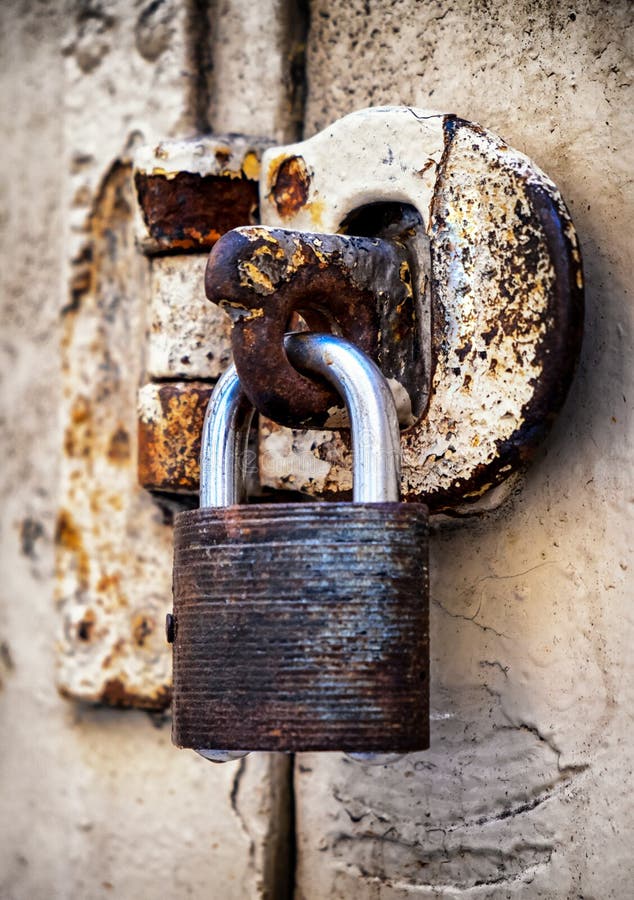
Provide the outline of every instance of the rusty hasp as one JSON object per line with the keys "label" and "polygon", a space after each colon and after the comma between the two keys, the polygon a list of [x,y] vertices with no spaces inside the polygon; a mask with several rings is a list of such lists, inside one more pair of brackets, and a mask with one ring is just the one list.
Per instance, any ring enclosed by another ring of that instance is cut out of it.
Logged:
{"label": "rusty hasp", "polygon": [[232,343],[234,358],[246,394],[260,412],[284,424],[328,425],[339,404],[334,393],[325,384],[303,376],[290,363],[283,348],[283,334],[290,329],[293,313],[299,313],[311,330],[332,331],[347,338],[378,362],[385,376],[403,388],[416,415],[424,408],[427,398],[430,332],[429,307],[426,301],[428,243],[415,224],[397,236],[387,239],[331,234],[315,234],[260,227],[241,227],[224,236],[210,254],[205,277],[207,297],[225,309],[233,320]]}
{"label": "rusty hasp", "polygon": [[240,225],[258,220],[258,181],[262,151],[272,142],[263,138],[233,135],[198,138],[186,141],[164,141],[153,147],[144,146],[136,153],[134,179],[138,198],[140,215],[137,224],[137,238],[145,252],[208,250],[222,234]]}
{"label": "rusty hasp", "polygon": [[[349,232],[362,220],[361,210],[398,203],[411,205],[418,213],[430,245],[431,362],[421,367],[426,381],[419,395],[426,401],[414,409],[415,422],[401,432],[403,497],[423,500],[436,512],[467,512],[499,504],[505,491],[491,491],[523,468],[547,432],[566,395],[580,347],[583,315],[583,282],[580,251],[571,218],[555,185],[533,162],[490,131],[449,114],[404,107],[361,110],[343,118],[304,142],[266,151],[262,159],[261,221],[272,231],[281,227],[299,232]],[[286,461],[263,472],[264,487],[289,487],[315,494],[345,492],[349,485],[335,473],[341,471],[344,442],[325,432],[300,435],[269,423],[261,441],[261,455],[270,461],[284,445],[288,450]],[[319,471],[310,468],[295,448],[309,446]],[[255,370],[264,364],[246,342],[242,348]],[[287,425],[288,418],[268,407],[269,417]],[[208,278],[207,293],[220,297]],[[283,291],[293,293],[291,282],[284,282]],[[266,327],[260,318],[258,332]],[[245,357],[238,364],[246,370]]]}

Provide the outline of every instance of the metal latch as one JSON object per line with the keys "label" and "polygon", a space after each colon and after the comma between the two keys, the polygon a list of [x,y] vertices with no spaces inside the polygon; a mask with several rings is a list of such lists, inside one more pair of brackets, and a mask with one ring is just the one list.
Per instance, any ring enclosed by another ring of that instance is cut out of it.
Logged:
{"label": "metal latch", "polygon": [[[207,296],[227,311],[234,322],[232,341],[235,361],[249,400],[273,422],[263,429],[259,456],[276,464],[276,447],[309,446],[314,459],[327,462],[329,471],[323,478],[291,469],[282,477],[264,474],[264,484],[317,493],[340,493],[349,487],[330,474],[345,465],[349,447],[344,436],[322,431],[333,424],[333,396],[296,372],[285,357],[281,338],[295,312],[311,327],[335,331],[369,352],[395,387],[402,411],[403,496],[425,502],[436,512],[464,512],[524,466],[551,425],[569,386],[580,343],[583,307],[581,259],[573,225],[557,188],[529,159],[480,126],[454,117],[406,107],[364,110],[345,117],[308,141],[264,152],[260,188],[262,225],[238,228],[220,239],[211,253],[206,274]],[[305,424],[321,429],[306,434]]]}

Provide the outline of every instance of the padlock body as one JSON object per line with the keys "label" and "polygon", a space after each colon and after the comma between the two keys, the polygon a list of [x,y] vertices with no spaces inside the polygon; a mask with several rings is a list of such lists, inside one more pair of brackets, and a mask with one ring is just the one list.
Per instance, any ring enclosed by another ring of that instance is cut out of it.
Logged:
{"label": "padlock body", "polygon": [[409,752],[428,748],[429,682],[427,508],[419,504],[387,503],[298,503],[250,505],[192,510],[177,515],[175,526],[174,592],[174,679],[173,742],[181,747],[285,751]]}

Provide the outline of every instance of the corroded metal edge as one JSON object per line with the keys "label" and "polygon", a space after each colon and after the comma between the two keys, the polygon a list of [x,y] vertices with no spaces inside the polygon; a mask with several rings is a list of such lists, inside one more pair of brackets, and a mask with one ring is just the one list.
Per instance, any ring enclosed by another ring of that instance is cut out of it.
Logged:
{"label": "corroded metal edge", "polygon": [[206,408],[213,389],[213,384],[195,382],[175,382],[149,383],[140,388],[138,404],[138,478],[140,485],[148,489],[159,491],[194,493],[198,490],[201,435]]}
{"label": "corroded metal edge", "polygon": [[134,176],[139,208],[137,219],[137,242],[146,253],[201,251],[210,249],[221,235],[240,225],[256,222],[258,217],[258,183],[262,151],[272,143],[269,139],[240,135],[218,135],[183,141],[164,141],[153,147],[147,146],[140,148],[135,155]]}
{"label": "corroded metal edge", "polygon": [[[462,511],[530,463],[565,400],[580,352],[583,324],[583,273],[578,241],[567,209],[555,185],[527,157],[507,146],[501,139],[477,125],[447,115],[445,122],[445,150],[439,164],[429,223],[432,253],[432,329],[436,367],[428,414],[404,435],[404,497],[425,500],[436,513],[462,507]],[[479,461],[475,455],[461,472],[451,458],[466,445],[465,438],[489,445]],[[493,199],[495,216],[483,211],[476,232],[468,218],[473,212],[474,184],[479,203]],[[456,396],[482,391],[482,404],[455,405]],[[486,253],[497,260],[497,269],[473,262],[473,258]],[[473,313],[465,313],[474,292],[487,293],[486,303],[473,302]],[[431,462],[424,446],[437,446]],[[438,397],[452,397],[436,411]],[[498,391],[490,391],[492,369]],[[504,355],[511,366],[501,371]],[[465,186],[465,173],[474,183]],[[495,415],[496,405],[502,405],[501,414]],[[493,291],[485,279],[494,281]],[[502,420],[511,420],[512,429]]]}

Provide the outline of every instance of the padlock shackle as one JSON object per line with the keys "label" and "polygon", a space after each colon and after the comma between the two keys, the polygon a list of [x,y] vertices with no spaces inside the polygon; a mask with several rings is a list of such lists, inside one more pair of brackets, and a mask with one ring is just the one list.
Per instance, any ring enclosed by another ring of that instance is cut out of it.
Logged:
{"label": "padlock shackle", "polygon": [[400,447],[398,417],[393,396],[385,378],[376,364],[352,343],[333,334],[292,333],[285,335],[284,342],[286,353],[295,367],[308,373],[320,375],[334,387],[345,402],[352,433],[353,502],[397,502],[400,498]]}
{"label": "padlock shackle", "polygon": [[[284,336],[285,350],[291,362],[300,370],[319,375],[331,384],[344,400],[349,416],[352,436],[353,502],[361,503],[384,502],[398,502],[400,493],[400,452],[398,420],[394,400],[386,380],[376,364],[350,342],[332,334],[295,333]],[[242,389],[236,370],[233,364],[219,380],[212,394],[206,411],[201,444],[200,507],[221,507],[241,503],[245,496],[245,467],[249,428],[253,414],[253,409]]]}
{"label": "padlock shackle", "polygon": [[219,379],[208,402],[202,431],[200,462],[200,484],[199,507],[222,507],[242,503],[246,498],[246,480],[245,476],[249,430],[254,413],[254,409],[243,391],[233,363]]}

